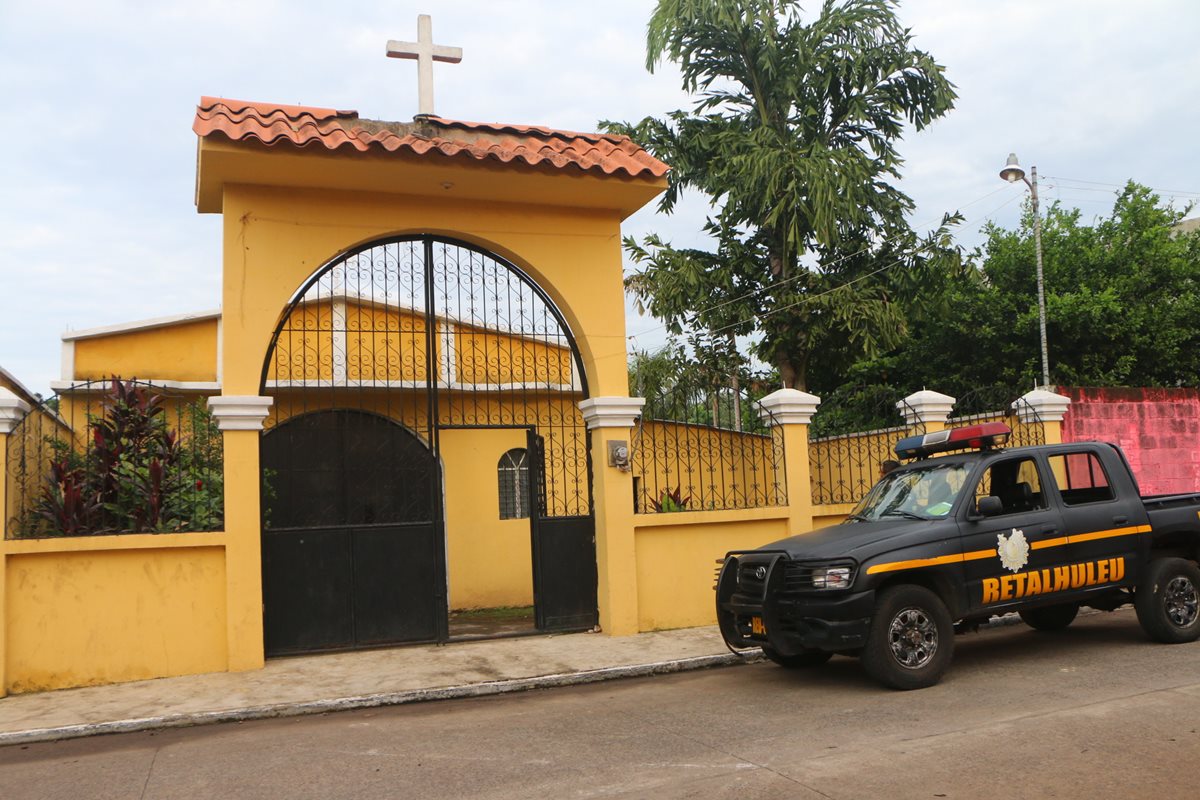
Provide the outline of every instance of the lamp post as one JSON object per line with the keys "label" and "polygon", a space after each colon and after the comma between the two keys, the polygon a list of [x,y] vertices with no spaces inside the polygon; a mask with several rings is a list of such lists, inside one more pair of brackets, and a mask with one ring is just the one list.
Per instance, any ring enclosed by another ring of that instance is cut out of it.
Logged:
{"label": "lamp post", "polygon": [[1040,333],[1042,376],[1043,388],[1049,388],[1049,377],[1043,268],[1043,258],[1039,209],[1038,182],[1036,166],[1031,167],[1031,180],[1025,178],[1025,171],[1019,164],[1016,154],[1010,153],[1005,167],[1000,171],[1000,178],[1012,183],[1022,179],[1031,190],[1036,257],[1036,270]]}

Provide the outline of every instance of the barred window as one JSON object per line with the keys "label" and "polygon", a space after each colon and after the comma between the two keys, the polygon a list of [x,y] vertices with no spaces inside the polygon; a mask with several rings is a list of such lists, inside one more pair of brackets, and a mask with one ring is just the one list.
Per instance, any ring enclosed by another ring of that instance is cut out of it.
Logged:
{"label": "barred window", "polygon": [[526,450],[522,448],[514,448],[503,454],[498,463],[499,499],[500,519],[508,519],[529,518],[529,470]]}

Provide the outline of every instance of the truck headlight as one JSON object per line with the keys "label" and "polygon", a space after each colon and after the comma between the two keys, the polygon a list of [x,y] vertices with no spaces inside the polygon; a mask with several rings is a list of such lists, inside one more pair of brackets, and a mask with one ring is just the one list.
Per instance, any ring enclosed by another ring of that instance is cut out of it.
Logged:
{"label": "truck headlight", "polygon": [[812,584],[815,589],[845,589],[850,587],[852,576],[852,570],[848,567],[831,567],[829,568],[817,568],[812,575]]}

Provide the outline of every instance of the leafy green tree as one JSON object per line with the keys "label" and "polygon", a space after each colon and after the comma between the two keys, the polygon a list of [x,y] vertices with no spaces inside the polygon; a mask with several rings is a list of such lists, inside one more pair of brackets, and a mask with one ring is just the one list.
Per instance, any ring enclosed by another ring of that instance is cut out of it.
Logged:
{"label": "leafy green tree", "polygon": [[789,0],[660,0],[648,25],[647,66],[651,71],[665,58],[680,65],[685,89],[697,97],[693,108],[635,124],[602,122],[607,129],[629,134],[673,167],[660,209],[671,213],[682,190],[689,187],[707,195],[719,210],[704,228],[716,243],[715,250],[677,249],[654,235],[624,244],[644,270],[630,279],[629,289],[675,333],[687,328],[715,336],[756,334],[756,354],[777,369],[784,385],[805,389],[812,356],[833,342],[853,358],[895,347],[906,325],[893,300],[898,287],[886,268],[897,263],[911,265],[918,242],[903,217],[913,202],[893,185],[903,162],[895,146],[908,124],[919,130],[949,111],[955,98],[953,88],[932,56],[911,46],[911,34],[899,24],[890,0],[827,0],[814,20],[805,23],[798,4]]}
{"label": "leafy green tree", "polygon": [[644,414],[647,419],[669,420],[707,425],[734,430],[751,431],[762,427],[755,401],[766,395],[777,382],[775,374],[755,372],[749,369],[744,358],[727,339],[713,340],[703,334],[689,336],[686,348],[677,338],[655,351],[634,351],[628,363],[630,394],[647,398]]}
{"label": "leafy green tree", "polygon": [[[1107,386],[1200,386],[1200,235],[1179,235],[1176,226],[1185,213],[1160,204],[1160,197],[1132,181],[1118,194],[1111,214],[1086,225],[1079,210],[1051,204],[1042,223],[1051,382],[1062,385]],[[941,314],[914,328],[902,346],[881,357],[860,362],[851,372],[858,381],[893,384],[903,391],[928,386],[960,397],[982,386],[999,384],[1011,387],[1015,395],[1041,377],[1032,217],[1028,208],[1017,230],[989,226],[985,245],[968,260],[973,280],[945,282],[939,302]]]}

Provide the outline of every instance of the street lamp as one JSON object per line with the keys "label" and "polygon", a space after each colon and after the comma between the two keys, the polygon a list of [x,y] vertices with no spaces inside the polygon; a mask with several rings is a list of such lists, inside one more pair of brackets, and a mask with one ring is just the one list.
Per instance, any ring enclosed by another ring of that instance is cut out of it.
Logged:
{"label": "street lamp", "polygon": [[1025,170],[1019,165],[1017,157],[1014,153],[1010,153],[1005,166],[999,173],[1001,178],[1011,183],[1022,180],[1030,187],[1031,192],[1036,255],[1036,270],[1040,333],[1042,376],[1043,388],[1049,388],[1049,377],[1043,269],[1043,259],[1039,208],[1037,166],[1031,167],[1031,180],[1025,178]]}

